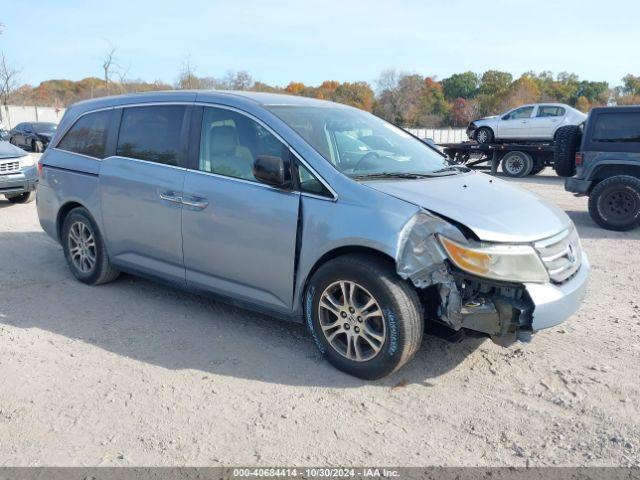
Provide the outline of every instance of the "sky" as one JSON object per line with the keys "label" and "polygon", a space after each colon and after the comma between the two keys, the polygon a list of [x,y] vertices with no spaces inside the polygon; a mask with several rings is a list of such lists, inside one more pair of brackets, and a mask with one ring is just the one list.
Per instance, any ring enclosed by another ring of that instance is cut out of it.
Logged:
{"label": "sky", "polygon": [[619,84],[626,73],[640,74],[640,0],[474,0],[377,0],[267,1],[247,0],[1,0],[0,21],[5,27],[0,39],[0,49],[11,64],[20,70],[19,82],[35,85],[44,80],[58,78],[77,80],[90,76],[102,76],[101,62],[111,45],[116,48],[116,60],[129,79],[160,80],[174,84],[187,57],[199,76],[221,77],[229,70],[247,70],[255,80],[283,86],[294,80],[315,86],[324,80],[353,81],[363,80],[374,84],[381,71],[391,68],[441,79],[457,72],[470,70],[481,73],[489,69],[505,70],[517,76],[526,71],[572,72],[584,79]]}

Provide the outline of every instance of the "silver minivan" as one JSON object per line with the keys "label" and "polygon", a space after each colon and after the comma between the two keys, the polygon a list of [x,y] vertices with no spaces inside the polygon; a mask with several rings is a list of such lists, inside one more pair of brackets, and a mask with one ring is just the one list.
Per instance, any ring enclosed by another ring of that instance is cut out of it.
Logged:
{"label": "silver minivan", "polygon": [[95,285],[113,280],[124,270],[276,316],[305,322],[320,352],[336,367],[361,378],[376,379],[394,372],[411,359],[420,346],[425,326],[484,335],[501,345],[530,340],[535,331],[561,323],[576,311],[585,293],[589,265],[572,222],[563,211],[536,196],[495,178],[451,163],[436,150],[401,129],[361,110],[320,100],[264,93],[183,91],[109,97],[75,104],[67,111],[52,142],[40,160],[37,206],[42,229],[61,243],[71,272],[80,282]]}

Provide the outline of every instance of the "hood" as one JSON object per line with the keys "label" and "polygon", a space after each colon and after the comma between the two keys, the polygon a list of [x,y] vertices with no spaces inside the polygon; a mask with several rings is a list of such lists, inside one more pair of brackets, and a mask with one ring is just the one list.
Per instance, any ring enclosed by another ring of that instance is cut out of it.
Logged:
{"label": "hood", "polygon": [[472,123],[484,120],[490,120],[498,118],[498,115],[491,115],[493,116],[488,116],[477,119],[472,121],[471,123]]}
{"label": "hood", "polygon": [[552,236],[567,228],[571,223],[569,217],[558,207],[532,193],[512,185],[505,181],[482,173],[472,172],[468,173],[418,180],[381,180],[362,182],[369,187],[424,208],[434,213],[461,223],[473,231],[481,240],[493,242],[531,242]]}
{"label": "hood", "polygon": [[27,155],[27,152],[13,145],[7,141],[0,141],[0,159],[20,157]]}

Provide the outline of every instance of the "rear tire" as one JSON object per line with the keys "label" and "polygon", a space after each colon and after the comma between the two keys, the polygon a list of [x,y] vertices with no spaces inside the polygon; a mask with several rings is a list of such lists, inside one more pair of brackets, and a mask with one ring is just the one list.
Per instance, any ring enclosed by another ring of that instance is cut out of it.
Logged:
{"label": "rear tire", "polygon": [[564,177],[570,177],[576,174],[575,158],[575,154],[580,144],[582,136],[582,132],[580,126],[571,125],[562,127],[556,131],[554,146],[554,169],[559,176]]}
{"label": "rear tire", "polygon": [[21,194],[13,195],[5,195],[6,199],[11,203],[18,204],[22,204],[32,202],[35,198],[35,190],[30,192],[25,192]]}
{"label": "rear tire", "polygon": [[305,321],[320,352],[335,367],[351,375],[364,379],[372,380],[386,376],[399,369],[415,355],[421,344],[424,325],[422,306],[415,290],[410,284],[399,278],[391,264],[371,255],[358,254],[338,257],[322,265],[315,273],[311,279],[305,295]]}
{"label": "rear tire", "polygon": [[502,159],[501,164],[503,173],[507,176],[514,178],[520,178],[525,177],[530,174],[533,169],[534,163],[532,157],[528,153],[519,151],[508,152]]}
{"label": "rear tire", "polygon": [[640,224],[640,179],[632,176],[624,175],[618,175],[606,179],[597,184],[590,193],[588,206],[590,215],[597,224],[606,229],[617,231],[625,231],[633,229]]}
{"label": "rear tire", "polygon": [[476,130],[474,137],[476,141],[480,144],[486,144],[494,142],[494,135],[492,130],[488,127],[481,127]]}
{"label": "rear tire", "polygon": [[63,224],[61,239],[66,260],[71,271],[78,281],[91,285],[96,285],[109,282],[117,278],[120,272],[111,265],[103,240],[97,226],[86,208],[79,207],[72,210],[66,217]]}

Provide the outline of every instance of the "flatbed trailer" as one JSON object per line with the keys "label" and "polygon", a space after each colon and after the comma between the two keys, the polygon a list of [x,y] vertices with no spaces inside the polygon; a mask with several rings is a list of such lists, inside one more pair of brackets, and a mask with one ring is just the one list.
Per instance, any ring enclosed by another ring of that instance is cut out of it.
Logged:
{"label": "flatbed trailer", "polygon": [[553,143],[534,142],[528,143],[501,143],[479,144],[475,142],[463,142],[461,143],[451,143],[439,145],[447,155],[456,162],[470,167],[477,166],[483,163],[488,163],[491,167],[491,173],[496,174],[500,164],[505,175],[513,177],[522,177],[539,173],[546,167],[553,165],[553,155],[554,147]]}

